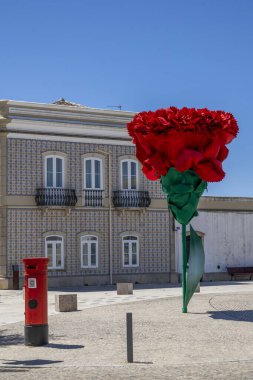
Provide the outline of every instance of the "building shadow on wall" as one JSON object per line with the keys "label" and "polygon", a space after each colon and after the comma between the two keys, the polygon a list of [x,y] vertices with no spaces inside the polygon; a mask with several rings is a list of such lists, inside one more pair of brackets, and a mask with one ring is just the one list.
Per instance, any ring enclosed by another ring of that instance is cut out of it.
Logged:
{"label": "building shadow on wall", "polygon": [[236,321],[249,322],[253,322],[253,310],[231,310],[219,311],[215,310],[217,311],[210,311],[206,312],[211,315],[209,316],[214,319],[219,319]]}

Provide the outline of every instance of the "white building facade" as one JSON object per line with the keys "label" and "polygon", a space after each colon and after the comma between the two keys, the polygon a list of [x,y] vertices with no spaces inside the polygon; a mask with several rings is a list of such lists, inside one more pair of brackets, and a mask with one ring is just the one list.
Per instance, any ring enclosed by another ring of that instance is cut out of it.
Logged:
{"label": "white building facade", "polygon": [[93,109],[62,101],[57,104],[43,104],[9,101],[0,101],[0,170],[1,178],[0,193],[1,197],[0,210],[0,281],[2,289],[11,287],[13,265],[19,265],[21,281],[24,276],[23,257],[49,257],[49,286],[59,286],[113,284],[118,281],[145,282],[171,282],[175,271],[173,219],[166,206],[165,197],[158,182],[150,182],[144,176],[135,156],[135,148],[127,132],[126,125],[135,115],[131,112]]}
{"label": "white building facade", "polygon": [[[203,278],[204,281],[210,281],[227,280],[230,278],[227,273],[227,267],[253,267],[253,198],[221,197],[209,197],[205,196],[201,198],[198,209],[199,215],[193,219],[191,223],[193,227],[202,239],[205,253],[205,272]],[[176,271],[181,273],[181,232],[180,225],[176,223],[176,241],[175,245],[176,253]]]}

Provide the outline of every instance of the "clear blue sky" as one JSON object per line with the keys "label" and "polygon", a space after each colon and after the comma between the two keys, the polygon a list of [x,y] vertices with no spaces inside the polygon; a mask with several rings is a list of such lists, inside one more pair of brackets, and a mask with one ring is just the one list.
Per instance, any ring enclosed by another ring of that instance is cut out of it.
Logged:
{"label": "clear blue sky", "polygon": [[224,165],[227,176],[222,182],[209,185],[208,195],[239,196],[253,196],[253,143],[252,118],[253,100],[253,0],[0,0],[0,31],[1,35],[0,52],[0,99],[10,99],[49,103],[62,97],[68,100],[92,107],[105,108],[109,105],[122,105],[123,109],[133,111],[154,110],[171,105],[225,110],[233,113],[239,123],[240,133],[237,139],[229,146],[230,153]]}

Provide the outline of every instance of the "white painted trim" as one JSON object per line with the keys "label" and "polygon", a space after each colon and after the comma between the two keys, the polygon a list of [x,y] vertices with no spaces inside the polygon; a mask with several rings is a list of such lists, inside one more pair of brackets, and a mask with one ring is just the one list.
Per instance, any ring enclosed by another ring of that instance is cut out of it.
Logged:
{"label": "white painted trim", "polygon": [[[86,269],[98,268],[98,236],[96,235],[84,235],[80,237],[80,244],[81,262],[81,268]],[[95,243],[96,245],[96,265],[91,265],[91,243]],[[86,242],[88,245],[88,264],[86,267],[83,263],[83,246]],[[86,240],[85,237],[94,237],[97,239],[95,240]]]}
{"label": "white painted trim", "polygon": [[[44,158],[44,178],[45,188],[56,188],[56,160],[57,158],[61,160],[62,162],[62,186],[57,188],[65,188],[65,161],[64,157],[63,157],[59,155],[45,155]],[[53,185],[52,187],[48,187],[47,184],[47,159],[48,159],[51,158],[53,159]]]}
{"label": "white painted trim", "polygon": [[[62,235],[49,235],[45,237],[45,257],[48,257],[48,251],[47,253],[48,247],[47,249],[48,244],[52,243],[53,245],[53,250],[52,255],[53,265],[47,269],[51,269],[58,270],[64,269],[64,239]],[[61,262],[62,260],[61,266],[58,266],[54,265],[56,260],[56,243],[59,243],[61,246]],[[47,241],[47,238],[55,236],[62,238],[61,239],[63,240],[57,240]]]}
{"label": "white painted trim", "polygon": [[[121,190],[124,191],[138,191],[139,187],[139,175],[138,171],[139,167],[138,165],[138,161],[133,159],[124,159],[120,161],[120,173],[121,179],[120,177],[121,185]],[[131,163],[135,163],[136,165],[136,189],[131,189]],[[128,170],[128,188],[126,189],[123,188],[123,163],[126,162],[127,162]]]}
{"label": "white painted trim", "polygon": [[[138,234],[137,236],[136,233],[131,235],[126,234],[122,235],[122,263],[124,268],[138,267],[139,265],[139,239]],[[124,243],[126,243],[127,242],[132,244],[130,244],[129,245],[129,265],[125,265],[124,262],[124,257],[125,253],[124,248]],[[137,253],[136,251],[137,264],[132,265],[132,245],[133,242],[137,244],[136,245]],[[128,236],[132,236],[136,237],[136,240],[123,240]]]}
{"label": "white painted trim", "polygon": [[[103,190],[103,162],[102,158],[94,156],[86,156],[83,161],[84,179],[84,190]],[[95,187],[95,161],[101,162],[100,163],[100,187],[98,188]],[[86,178],[86,161],[87,161],[90,160],[91,162],[91,188],[89,188],[87,187]]]}
{"label": "white painted trim", "polygon": [[35,140],[54,141],[62,141],[69,142],[98,144],[109,145],[129,146],[133,147],[135,146],[131,141],[127,140],[108,139],[96,138],[78,137],[51,135],[36,134],[16,133],[8,133],[6,138],[21,139]]}
{"label": "white painted trim", "polygon": [[39,133],[52,134],[52,130],[54,134],[75,136],[92,137],[98,137],[109,138],[107,137],[126,139],[131,140],[129,135],[125,123],[121,127],[117,125],[104,125],[98,122],[92,125],[86,122],[77,124],[69,122],[64,122],[58,123],[54,121],[46,121],[31,120],[27,120],[14,120],[7,124],[6,129],[8,133],[12,131],[18,133],[26,132],[27,133]]}
{"label": "white painted trim", "polygon": [[54,112],[58,112],[65,113],[63,112],[76,113],[90,113],[106,115],[121,116],[127,116],[132,117],[138,112],[127,110],[120,110],[97,108],[83,105],[77,106],[59,105],[51,103],[42,103],[26,101],[19,101],[11,99],[2,99],[0,102],[0,107],[2,104],[9,107],[13,111],[19,112],[22,109],[27,110],[27,112],[34,110],[37,110],[37,112],[43,112],[44,110]]}

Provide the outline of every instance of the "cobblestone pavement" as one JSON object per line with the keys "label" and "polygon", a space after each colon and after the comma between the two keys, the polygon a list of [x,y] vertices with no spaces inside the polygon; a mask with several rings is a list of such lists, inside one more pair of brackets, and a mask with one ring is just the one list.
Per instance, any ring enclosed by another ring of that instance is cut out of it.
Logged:
{"label": "cobblestone pavement", "polygon": [[[51,315],[49,319],[49,344],[41,347],[26,347],[23,342],[23,322],[9,324],[0,327],[0,379],[34,379],[37,375],[42,379],[84,379],[95,380],[147,379],[218,379],[253,380],[253,339],[252,292],[243,291],[212,294],[196,294],[191,301],[187,315],[181,313],[181,297],[172,297],[89,308],[76,312]],[[126,361],[126,312],[133,312],[134,362],[130,365]]]}
{"label": "cobblestone pavement", "polygon": [[[177,286],[173,286],[169,284],[163,284],[159,285],[135,285],[133,295],[117,296],[115,286],[93,287],[92,286],[79,288],[65,288],[50,290],[48,293],[48,311],[50,316],[56,314],[55,309],[55,295],[69,292],[77,294],[78,304],[78,309],[82,310],[99,306],[104,306],[122,303],[137,302],[145,300],[152,300],[177,296],[181,296],[182,292],[181,285]],[[0,326],[24,320],[24,309],[23,290],[0,290]],[[241,282],[227,281],[229,282],[213,283],[201,283],[201,294],[220,293],[224,294],[238,291],[237,292],[241,293],[249,291],[253,292],[253,281],[246,282]]]}
{"label": "cobblestone pavement", "polygon": [[51,379],[100,380],[120,380],[133,379],[144,380],[148,379],[157,380],[201,380],[205,379],[208,380],[253,380],[253,367],[252,363],[238,362],[229,362],[227,363],[203,363],[184,366],[163,366],[136,364],[117,366],[105,366],[95,367],[89,366],[69,367],[65,367],[61,371],[57,368],[0,368],[0,379],[18,379],[23,380],[36,378],[36,376],[40,376],[40,379]]}

